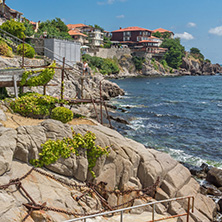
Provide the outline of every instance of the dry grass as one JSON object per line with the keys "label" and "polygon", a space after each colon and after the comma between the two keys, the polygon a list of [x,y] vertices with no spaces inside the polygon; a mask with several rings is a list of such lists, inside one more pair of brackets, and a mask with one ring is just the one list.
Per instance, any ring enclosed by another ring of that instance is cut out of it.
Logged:
{"label": "dry grass", "polygon": [[[20,126],[28,126],[37,125],[44,121],[43,119],[35,119],[23,117],[19,115],[15,114],[12,114],[8,112],[4,113],[7,115],[7,121],[0,121],[6,128],[11,128],[15,129]],[[87,119],[76,118],[78,119],[74,119],[67,124],[74,125],[79,125],[83,124],[90,125],[94,125],[96,124],[92,121]]]}

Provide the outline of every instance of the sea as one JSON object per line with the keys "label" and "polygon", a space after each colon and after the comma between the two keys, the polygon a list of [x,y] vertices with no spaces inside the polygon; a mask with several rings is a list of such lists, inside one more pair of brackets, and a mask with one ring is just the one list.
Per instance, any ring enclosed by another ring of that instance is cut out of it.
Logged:
{"label": "sea", "polygon": [[117,106],[117,112],[127,119],[129,124],[120,131],[125,136],[144,144],[144,145],[169,154],[176,160],[194,165],[199,166],[203,163],[217,167],[222,168],[222,75],[215,75],[213,76],[191,76],[169,77],[143,77],[119,79],[111,80],[119,85],[125,91],[126,95],[112,99],[112,104]]}

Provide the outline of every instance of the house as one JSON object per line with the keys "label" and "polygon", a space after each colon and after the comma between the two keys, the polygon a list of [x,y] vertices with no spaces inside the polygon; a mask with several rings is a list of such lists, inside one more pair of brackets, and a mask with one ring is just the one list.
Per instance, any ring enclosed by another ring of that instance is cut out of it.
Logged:
{"label": "house", "polygon": [[112,34],[112,33],[108,31],[105,31],[104,29],[103,34],[104,32],[104,37],[110,38],[111,40]]}
{"label": "house", "polygon": [[[70,33],[74,34],[75,33],[70,30],[75,31],[79,33],[81,33],[88,36],[88,43],[92,46],[97,47],[102,45],[103,44],[104,34],[101,29],[95,28],[92,27],[84,24],[68,24],[67,26],[70,31],[70,32]],[[84,35],[80,36],[83,37],[83,36]],[[71,35],[73,36],[75,35]]]}
{"label": "house", "polygon": [[158,43],[158,47],[160,47],[161,43],[162,45],[163,40],[154,36],[150,36],[148,40],[150,40]]}
{"label": "house", "polygon": [[17,21],[22,21],[23,18],[22,17],[23,13],[22,13],[10,8],[10,7],[5,4],[5,1],[0,1],[1,2],[0,5],[0,17],[4,19],[10,20],[11,19],[15,19]]}
{"label": "house", "polygon": [[155,32],[153,33],[158,32],[162,34],[165,33],[169,33],[170,34],[170,38],[173,38],[174,37],[174,33],[173,32],[162,28],[159,28],[152,31]]}
{"label": "house", "polygon": [[67,26],[69,30],[77,30],[82,33],[87,33],[91,31],[92,29],[92,27],[84,24],[68,24]]}
{"label": "house", "polygon": [[134,27],[121,28],[118,30],[112,31],[112,36],[111,41],[117,42],[115,41],[124,42],[130,44],[136,43],[144,40],[148,40],[148,39],[151,35],[152,31],[148,29],[142,28],[136,26]]}
{"label": "house", "polygon": [[89,43],[93,46],[97,47],[103,45],[104,38],[104,34],[101,29],[99,29],[93,28],[95,29],[91,30],[92,31],[88,33],[89,39]]}
{"label": "house", "polygon": [[69,30],[69,32],[68,32],[71,37],[75,40],[81,43],[81,45],[83,45],[89,43],[88,39],[87,41],[88,36],[82,33],[77,29],[75,30]]}

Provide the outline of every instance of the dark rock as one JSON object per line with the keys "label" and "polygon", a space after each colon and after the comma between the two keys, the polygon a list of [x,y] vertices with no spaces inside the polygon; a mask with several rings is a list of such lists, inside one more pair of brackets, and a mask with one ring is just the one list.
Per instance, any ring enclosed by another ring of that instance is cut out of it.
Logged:
{"label": "dark rock", "polygon": [[209,173],[208,172],[212,167],[205,163],[201,163],[203,164],[200,166],[203,170],[205,173]]}
{"label": "dark rock", "polygon": [[220,169],[215,168],[211,168],[207,174],[206,180],[211,183],[218,187],[222,187],[222,170]]}
{"label": "dark rock", "polygon": [[219,212],[221,212],[222,214],[222,200],[221,198],[218,202],[219,208]]}
{"label": "dark rock", "polygon": [[118,110],[120,110],[122,112],[127,112],[127,110],[122,108],[118,108]]}
{"label": "dark rock", "polygon": [[117,106],[109,104],[106,104],[107,107],[113,109],[117,109]]}
{"label": "dark rock", "polygon": [[215,73],[222,73],[222,67],[217,63],[218,64],[213,64],[213,68]]}
{"label": "dark rock", "polygon": [[125,124],[129,124],[126,120],[119,117],[116,117],[110,116],[110,119],[115,120],[117,122]]}
{"label": "dark rock", "polygon": [[214,75],[215,74],[213,65],[211,63],[207,62],[205,62],[204,64],[203,62],[202,71],[203,75]]}
{"label": "dark rock", "polygon": [[191,174],[199,178],[202,178],[200,179],[206,178],[207,175],[205,171],[202,167],[195,166],[187,163],[182,163],[181,161],[181,165],[182,164],[187,168],[188,168]]}

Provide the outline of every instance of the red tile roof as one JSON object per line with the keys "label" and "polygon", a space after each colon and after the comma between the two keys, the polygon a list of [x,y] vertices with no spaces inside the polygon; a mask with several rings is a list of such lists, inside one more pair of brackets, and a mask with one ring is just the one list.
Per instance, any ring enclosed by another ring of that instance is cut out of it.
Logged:
{"label": "red tile roof", "polygon": [[158,28],[158,29],[153,30],[153,32],[158,32],[162,33],[166,32],[173,33],[173,32],[162,28]]}
{"label": "red tile roof", "polygon": [[34,25],[38,24],[36,22],[30,21],[29,22],[30,24]]}
{"label": "red tile roof", "polygon": [[154,36],[150,36],[149,39],[157,39],[162,40],[159,38]]}
{"label": "red tile roof", "polygon": [[139,43],[159,43],[157,41],[147,40],[141,40],[143,41],[139,41]]}
{"label": "red tile roof", "polygon": [[77,30],[71,30],[67,33],[70,33],[68,34],[72,36],[75,35],[79,35],[85,37],[86,37],[88,36],[82,33]]}
{"label": "red tile roof", "polygon": [[148,29],[142,28],[135,26],[133,27],[121,28],[121,29],[113,31],[111,32],[118,32],[133,31],[147,31],[152,32],[152,31]]}
{"label": "red tile roof", "polygon": [[90,26],[83,24],[68,24],[67,26],[69,30],[79,28],[90,27]]}

